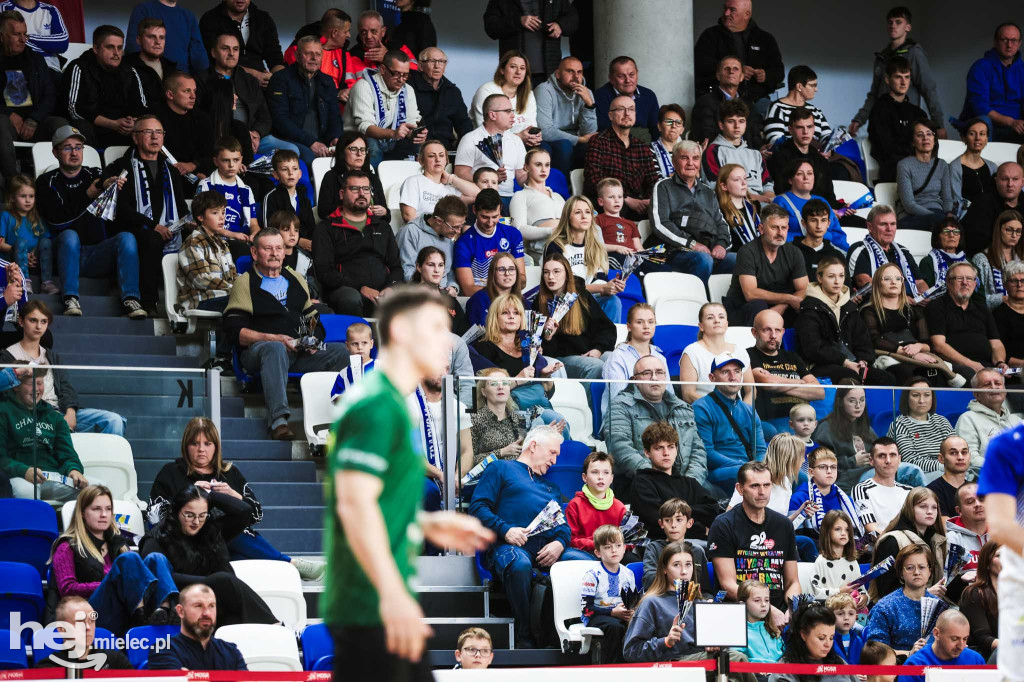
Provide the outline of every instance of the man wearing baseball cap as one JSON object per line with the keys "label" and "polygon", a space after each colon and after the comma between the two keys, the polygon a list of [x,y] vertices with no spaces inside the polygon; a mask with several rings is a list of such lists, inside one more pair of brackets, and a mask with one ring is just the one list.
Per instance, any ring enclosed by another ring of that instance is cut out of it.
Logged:
{"label": "man wearing baseball cap", "polygon": [[751,405],[744,402],[740,397],[742,376],[746,365],[741,359],[727,351],[719,354],[713,359],[709,379],[716,384],[713,391],[697,400],[693,405],[698,432],[707,452],[708,476],[706,483],[717,488],[720,498],[728,497],[735,484],[738,470],[745,462],[764,459],[766,447],[760,419]]}
{"label": "man wearing baseball cap", "polygon": [[105,189],[115,182],[125,183],[113,176],[102,181],[100,168],[83,166],[85,137],[79,129],[69,125],[59,127],[52,138],[53,152],[59,166],[40,175],[36,179],[36,203],[41,216],[56,234],[56,262],[63,289],[64,315],[81,316],[83,311],[79,299],[79,277],[106,277],[116,272],[122,298],[122,314],[134,319],[146,318],[146,313],[139,305],[139,264],[136,238],[129,232],[112,234],[106,222],[86,211],[91,202]]}

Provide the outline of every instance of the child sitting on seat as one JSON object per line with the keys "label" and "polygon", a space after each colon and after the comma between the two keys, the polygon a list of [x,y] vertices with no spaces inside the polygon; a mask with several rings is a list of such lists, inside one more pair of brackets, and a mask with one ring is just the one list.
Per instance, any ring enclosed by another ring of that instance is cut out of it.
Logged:
{"label": "child sitting on seat", "polygon": [[771,605],[768,585],[755,580],[745,580],[739,585],[736,599],[746,605],[747,631],[747,646],[738,650],[745,654],[750,662],[767,663],[777,663],[781,658],[784,646],[779,627],[770,619]]}
{"label": "child sitting on seat", "polygon": [[[847,583],[861,576],[853,530],[854,526],[850,518],[844,511],[833,510],[826,513],[822,521],[819,537],[819,555],[816,559],[809,592],[820,599],[840,593],[853,593]],[[858,607],[866,603],[866,593],[862,590],[854,595]]]}
{"label": "child sitting on seat", "polygon": [[[615,497],[610,487],[613,480],[614,459],[610,454],[599,451],[593,451],[583,461],[582,477],[584,484],[582,490],[577,492],[565,509],[565,516],[571,531],[571,547],[585,551],[596,553],[594,534],[598,528],[605,525],[620,526],[627,511],[625,505]],[[627,546],[625,554],[622,559],[623,563],[631,563],[641,559],[631,551],[632,546]]]}
{"label": "child sitting on seat", "polygon": [[858,604],[852,595],[847,592],[837,592],[826,599],[825,604],[834,614],[836,618],[835,634],[833,648],[835,652],[849,664],[878,665],[896,665],[896,656],[892,649],[880,642],[876,641],[869,643],[884,646],[892,661],[884,663],[880,660],[866,661],[863,654],[867,654],[868,648],[863,639],[863,626],[857,622],[857,614]]}
{"label": "child sitting on seat", "polygon": [[225,215],[227,202],[223,195],[214,190],[197,193],[192,202],[192,213],[200,229],[192,231],[184,241],[178,255],[177,283],[178,289],[178,304],[185,310],[194,309],[219,312],[223,312],[227,305],[229,295],[237,274],[225,236],[228,231],[225,226]]}
{"label": "child sitting on seat", "polygon": [[[838,462],[836,454],[828,448],[821,446],[812,451],[808,456],[810,479],[806,485],[798,486],[790,499],[789,509],[790,513],[801,510],[804,517],[803,526],[800,530],[801,534],[818,539],[826,513],[835,510],[846,512],[850,520],[849,532],[851,536],[850,541],[862,536],[864,531],[856,508],[848,496],[835,483],[838,476]],[[815,556],[801,557],[805,562],[817,558],[817,551],[813,551]]]}
{"label": "child sitting on seat", "polygon": [[584,574],[581,593],[582,607],[582,618],[585,625],[600,628],[603,632],[600,663],[614,663],[622,661],[622,640],[633,611],[623,605],[620,591],[627,588],[636,590],[633,572],[621,564],[625,550],[624,538],[618,525],[603,525],[594,532],[593,541],[596,553],[600,560],[599,564]]}
{"label": "child sitting on seat", "polygon": [[[685,500],[674,498],[663,503],[658,512],[658,526],[664,534],[666,539],[651,539],[644,553],[643,582],[644,589],[649,589],[657,573],[657,564],[662,551],[668,544],[685,541],[686,532],[693,524],[691,508]],[[703,590],[710,592],[711,588],[706,568],[707,560],[704,550],[698,546],[690,546],[694,564],[694,574],[701,583]]]}
{"label": "child sitting on seat", "polygon": [[352,365],[340,371],[331,392],[331,401],[337,403],[344,392],[363,375],[373,369],[374,363],[371,353],[374,346],[374,341],[371,328],[367,324],[358,322],[349,326],[346,332],[346,346],[350,354],[350,361],[355,357],[359,357],[361,361],[361,371],[354,372]]}

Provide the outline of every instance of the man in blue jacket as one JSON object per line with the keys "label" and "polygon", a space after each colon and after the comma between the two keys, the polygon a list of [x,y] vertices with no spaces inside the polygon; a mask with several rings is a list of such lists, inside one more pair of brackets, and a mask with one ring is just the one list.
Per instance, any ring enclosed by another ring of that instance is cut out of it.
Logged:
{"label": "man in blue jacket", "polygon": [[1012,22],[1005,22],[997,27],[994,39],[994,47],[972,65],[967,76],[967,90],[964,109],[960,119],[966,121],[973,117],[981,117],[990,123],[990,140],[1017,143],[1024,143],[1024,63],[1020,58],[1021,28]]}
{"label": "man in blue jacket", "polygon": [[638,68],[635,61],[630,56],[619,56],[612,60],[609,66],[609,81],[595,91],[594,96],[596,111],[597,127],[600,132],[612,127],[609,115],[610,104],[616,97],[627,96],[633,99],[635,107],[635,123],[630,133],[646,144],[659,138],[658,123],[659,102],[656,94],[650,89],[638,84]]}
{"label": "man in blue jacket", "polygon": [[[967,648],[970,631],[970,622],[960,611],[948,610],[940,615],[932,632],[932,641],[908,657],[904,665],[913,666],[985,666],[985,659],[974,650]],[[897,682],[924,682],[925,676],[900,675]]]}
{"label": "man in blue jacket", "polygon": [[181,622],[181,632],[169,638],[169,646],[164,646],[165,642],[161,641],[151,651],[147,665],[150,670],[225,670],[246,671],[247,667],[242,654],[234,643],[215,638],[213,634],[217,624],[217,608],[216,597],[211,588],[198,582],[180,591],[179,602],[175,607]]}
{"label": "man in blue jacket", "polygon": [[728,496],[734,487],[738,470],[745,463],[752,460],[763,461],[767,449],[760,419],[751,406],[743,401],[740,396],[742,376],[745,366],[742,360],[727,351],[716,356],[711,365],[710,380],[717,384],[713,391],[695,401],[693,405],[698,433],[707,451],[708,487],[720,499]]}
{"label": "man in blue jacket", "polygon": [[335,145],[343,130],[342,121],[338,105],[338,91],[331,77],[319,71],[324,50],[317,37],[307,36],[298,40],[295,63],[273,75],[268,86],[268,96],[272,120],[272,129],[275,136],[293,143],[298,147],[300,157],[311,169],[314,158],[330,156],[329,148]]}
{"label": "man in blue jacket", "polygon": [[534,428],[525,438],[518,460],[497,460],[485,469],[472,498],[470,513],[498,535],[499,541],[485,556],[485,564],[492,573],[501,577],[515,620],[516,648],[531,648],[535,646],[530,633],[530,584],[533,567],[546,571],[554,562],[562,560],[594,560],[594,556],[570,547],[570,529],[565,521],[546,531],[530,536],[526,529],[548,503],[559,499],[558,489],[541,478],[556,461],[559,454],[562,438],[556,429],[547,425]]}

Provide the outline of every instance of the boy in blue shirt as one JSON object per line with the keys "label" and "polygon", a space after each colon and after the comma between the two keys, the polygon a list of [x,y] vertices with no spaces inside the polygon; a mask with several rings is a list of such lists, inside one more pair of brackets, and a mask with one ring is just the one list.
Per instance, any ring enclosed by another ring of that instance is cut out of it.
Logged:
{"label": "boy in blue shirt", "polygon": [[863,633],[864,627],[857,622],[857,612],[856,603],[850,593],[837,592],[826,599],[825,606],[835,614],[836,622],[833,649],[846,663],[857,664],[860,658],[860,653],[864,645]]}
{"label": "boy in blue shirt", "polygon": [[249,255],[249,244],[252,235],[259,231],[259,224],[256,218],[256,201],[252,190],[239,177],[242,167],[242,150],[240,142],[235,137],[223,137],[215,144],[214,163],[217,169],[207,178],[201,180],[197,188],[197,193],[207,191],[216,191],[223,195],[227,202],[225,218],[225,227],[233,235],[230,248],[235,260],[244,255]]}
{"label": "boy in blue shirt", "polygon": [[583,575],[581,595],[583,624],[602,629],[603,633],[600,663],[614,663],[622,661],[622,642],[629,621],[634,612],[624,606],[619,592],[625,588],[636,589],[633,572],[621,564],[625,551],[624,537],[619,527],[612,525],[603,525],[596,530],[593,537],[595,552],[601,561]]}
{"label": "boy in blue shirt", "polygon": [[463,296],[470,296],[486,286],[490,260],[499,252],[510,252],[515,259],[520,273],[520,281],[525,282],[524,244],[521,232],[511,225],[501,222],[501,198],[496,190],[486,189],[480,191],[474,203],[476,224],[461,235],[455,243],[453,261],[457,281]]}
{"label": "boy in blue shirt", "polygon": [[[986,664],[981,655],[967,647],[970,631],[969,621],[960,611],[948,610],[940,615],[932,632],[932,640],[907,658],[904,665],[917,666],[979,666]],[[901,675],[896,679],[900,682],[925,682],[925,676]]]}
{"label": "boy in blue shirt", "polygon": [[[373,369],[374,361],[371,355],[374,343],[371,327],[367,324],[358,322],[350,325],[346,331],[346,340],[345,344],[351,358],[357,356],[361,358],[361,376]],[[331,401],[336,404],[344,392],[356,382],[356,377],[351,365],[340,371],[331,392]]]}
{"label": "boy in blue shirt", "polygon": [[845,493],[835,483],[838,476],[837,456],[830,449],[820,446],[811,452],[807,457],[810,479],[807,484],[796,488],[790,500],[789,513],[802,509],[805,519],[801,533],[817,539],[823,518],[828,511],[839,510],[849,515],[855,526],[853,530],[855,537],[861,537],[864,531],[856,507]]}

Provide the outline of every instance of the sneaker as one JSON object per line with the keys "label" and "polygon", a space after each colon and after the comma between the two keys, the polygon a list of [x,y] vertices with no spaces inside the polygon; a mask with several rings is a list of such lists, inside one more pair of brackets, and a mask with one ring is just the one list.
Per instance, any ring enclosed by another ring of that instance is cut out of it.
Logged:
{"label": "sneaker", "polygon": [[121,315],[133,319],[143,319],[147,317],[147,313],[138,300],[131,297],[123,299],[121,306]]}
{"label": "sneaker", "polygon": [[295,436],[294,432],[292,431],[287,423],[284,423],[273,429],[269,437],[274,440],[292,440]]}
{"label": "sneaker", "polygon": [[82,309],[80,303],[79,298],[75,296],[69,296],[64,298],[64,316],[82,316]]}
{"label": "sneaker", "polygon": [[41,289],[42,293],[49,295],[55,295],[60,293],[60,288],[51,280],[43,282]]}
{"label": "sneaker", "polygon": [[300,558],[293,558],[291,562],[298,571],[301,578],[306,581],[317,581],[321,579],[325,572],[326,566],[325,562],[311,560]]}

